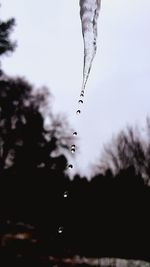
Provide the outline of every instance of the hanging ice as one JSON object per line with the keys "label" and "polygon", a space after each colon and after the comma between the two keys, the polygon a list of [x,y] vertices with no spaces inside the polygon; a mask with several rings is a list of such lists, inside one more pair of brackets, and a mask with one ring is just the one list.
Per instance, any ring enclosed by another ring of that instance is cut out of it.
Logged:
{"label": "hanging ice", "polygon": [[82,31],[84,43],[84,58],[83,75],[83,79],[82,90],[85,90],[85,88],[88,78],[92,64],[97,48],[97,22],[99,14],[101,2],[101,0],[80,0],[80,14],[82,26]]}

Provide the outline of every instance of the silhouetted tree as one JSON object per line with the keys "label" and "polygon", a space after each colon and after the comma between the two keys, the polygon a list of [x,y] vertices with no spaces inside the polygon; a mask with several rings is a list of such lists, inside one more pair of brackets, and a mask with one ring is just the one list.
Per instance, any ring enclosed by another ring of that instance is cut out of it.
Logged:
{"label": "silhouetted tree", "polygon": [[132,167],[135,169],[135,173],[141,175],[145,181],[147,183],[150,177],[150,121],[148,118],[147,120],[145,132],[145,136],[144,134],[143,136],[138,128],[128,127],[126,130],[122,131],[114,138],[112,140],[109,144],[104,146],[104,150],[101,157],[100,162],[101,163],[97,165],[97,170],[104,173],[109,170],[115,175],[119,173],[122,170],[129,169],[127,168]]}
{"label": "silhouetted tree", "polygon": [[[13,19],[14,18],[10,19],[5,22],[4,22],[0,20],[0,56],[5,55],[6,55],[10,52],[14,51],[15,47],[16,47],[16,43],[10,40],[10,35],[12,31],[15,24],[15,20]],[[1,64],[0,66],[0,75],[2,75]]]}
{"label": "silhouetted tree", "polygon": [[[56,167],[56,163],[52,158],[63,153],[69,145],[69,140],[71,141],[69,128],[65,118],[59,115],[53,115],[51,109],[51,95],[48,89],[45,87],[39,89],[35,88],[22,78],[11,78],[3,73],[0,78],[0,105],[1,103],[0,112],[0,170],[1,176],[3,171],[13,166],[23,171],[23,165],[25,170],[27,170],[29,166],[33,168],[42,168],[48,165],[53,171]],[[10,34],[15,24],[15,19],[10,19],[5,22],[0,21],[0,56],[1,56],[13,51],[15,47],[15,43],[10,40]],[[64,169],[64,165],[60,162],[59,171]],[[51,156],[51,165],[49,160]],[[52,156],[50,154],[53,152]],[[48,123],[44,122],[48,121]]]}
{"label": "silhouetted tree", "polygon": [[[23,170],[23,169],[27,170],[29,166],[33,168],[43,168],[43,166],[50,165],[50,154],[56,150],[63,149],[69,147],[69,142],[70,136],[66,126],[66,132],[65,132],[63,125],[59,119],[52,115],[50,103],[50,94],[46,88],[42,88],[41,92],[36,93],[28,82],[20,78],[13,79],[6,77],[0,80],[0,102],[1,104],[0,115],[0,168],[1,172],[13,166],[17,166],[16,168]],[[46,131],[44,124],[44,120],[42,112],[49,117],[49,126]],[[48,114],[46,114],[46,107],[48,110]],[[64,120],[65,126],[67,124]]]}
{"label": "silhouetted tree", "polygon": [[6,53],[14,51],[16,44],[16,43],[11,41],[10,38],[10,34],[12,31],[15,24],[15,20],[12,18],[10,19],[5,22],[4,22],[0,20],[0,56],[4,54],[8,54]]}

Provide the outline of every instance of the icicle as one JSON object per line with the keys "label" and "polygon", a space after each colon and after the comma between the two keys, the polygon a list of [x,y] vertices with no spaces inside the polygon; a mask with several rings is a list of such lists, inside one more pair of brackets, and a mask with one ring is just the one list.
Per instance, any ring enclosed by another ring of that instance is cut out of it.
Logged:
{"label": "icicle", "polygon": [[85,90],[85,88],[89,75],[92,64],[92,62],[96,53],[97,47],[97,22],[99,14],[101,2],[101,0],[80,0],[80,14],[82,26],[82,31],[84,43],[84,58],[83,75],[83,79],[82,90]]}

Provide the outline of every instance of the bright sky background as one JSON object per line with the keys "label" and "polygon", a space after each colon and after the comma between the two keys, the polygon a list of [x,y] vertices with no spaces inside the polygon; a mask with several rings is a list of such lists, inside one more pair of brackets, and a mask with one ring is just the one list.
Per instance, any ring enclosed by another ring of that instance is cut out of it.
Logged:
{"label": "bright sky background", "polygon": [[83,174],[88,174],[88,166],[97,162],[101,153],[103,145],[109,141],[113,135],[117,133],[128,124],[139,124],[143,127],[147,115],[150,115],[150,0],[102,0],[101,12],[98,23],[98,48],[87,85],[84,104],[81,116],[78,119],[75,113],[78,106],[77,104],[82,82],[83,56],[83,43],[81,31],[81,26],[79,14],[79,0],[1,0],[1,18],[6,19],[15,16],[17,25],[12,36],[18,43],[18,47],[14,54],[9,57],[3,59],[3,68],[8,74],[25,76],[28,80],[37,86],[45,85],[49,87],[54,96],[53,111],[58,112],[65,113],[71,125],[75,127],[79,134],[79,150],[76,154],[77,160],[76,170],[80,169]]}

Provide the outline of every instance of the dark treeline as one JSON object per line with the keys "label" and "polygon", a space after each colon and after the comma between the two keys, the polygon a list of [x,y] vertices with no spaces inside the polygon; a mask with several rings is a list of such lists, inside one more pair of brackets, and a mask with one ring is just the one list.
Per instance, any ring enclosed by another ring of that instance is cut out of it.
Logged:
{"label": "dark treeline", "polygon": [[[97,172],[90,181],[85,177],[75,176],[72,181],[66,174],[67,160],[66,155],[71,143],[71,132],[66,122],[59,116],[53,115],[51,107],[51,95],[46,87],[36,91],[25,79],[8,77],[1,69],[0,80],[0,261],[4,260],[6,264],[24,260],[24,265],[33,260],[32,266],[46,266],[40,260],[46,261],[48,255],[69,257],[75,255],[91,257],[115,257],[145,259],[150,261],[150,255],[147,243],[150,237],[149,229],[150,221],[149,217],[150,189],[148,185],[149,177],[149,145],[134,137],[134,132],[130,129],[127,134],[123,131],[118,137],[114,149],[105,149],[105,157]],[[15,44],[10,41],[9,36],[14,23],[13,19],[6,22],[0,22],[0,56],[14,50]],[[46,129],[44,117],[49,116],[49,125]]]}

